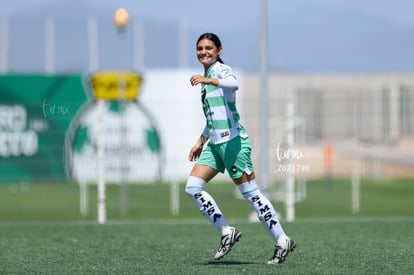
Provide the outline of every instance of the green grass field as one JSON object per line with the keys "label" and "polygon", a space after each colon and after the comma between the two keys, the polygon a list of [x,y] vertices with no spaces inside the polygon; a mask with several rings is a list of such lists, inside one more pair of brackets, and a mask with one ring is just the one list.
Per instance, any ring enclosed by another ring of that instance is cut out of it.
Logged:
{"label": "green grass field", "polygon": [[[169,186],[165,184],[129,186],[129,210],[127,214],[119,214],[119,189],[114,186],[108,186],[108,222],[104,226],[96,223],[96,187],[90,187],[90,213],[84,217],[79,214],[79,190],[75,184],[66,184],[0,185],[0,274],[218,274],[414,274],[414,182],[410,180],[399,180],[391,182],[362,181],[361,190],[361,211],[354,215],[351,210],[350,180],[336,180],[329,185],[321,180],[308,182],[306,199],[296,205],[296,221],[291,223],[282,220],[285,231],[297,241],[297,248],[282,265],[272,266],[264,264],[273,252],[273,242],[261,224],[247,222],[247,216],[251,213],[250,204],[234,196],[234,188],[231,184],[211,183],[207,188],[216,198],[227,217],[243,234],[242,239],[222,261],[216,261],[212,259],[219,242],[219,234],[200,214],[191,200],[185,196],[181,185],[180,194],[181,198],[180,213],[174,217],[169,210]],[[283,204],[276,202],[275,207],[284,215]]]}

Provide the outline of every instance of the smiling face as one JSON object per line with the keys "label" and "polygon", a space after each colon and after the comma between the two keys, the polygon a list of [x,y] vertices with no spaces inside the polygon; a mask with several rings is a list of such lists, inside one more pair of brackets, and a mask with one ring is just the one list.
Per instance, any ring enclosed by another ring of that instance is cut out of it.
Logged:
{"label": "smiling face", "polygon": [[200,63],[204,65],[205,70],[207,70],[210,66],[211,65],[216,62],[218,58],[222,51],[222,47],[218,48],[217,47],[214,42],[206,38],[205,39],[201,39],[197,44],[197,50],[196,48],[197,56],[197,57]]}

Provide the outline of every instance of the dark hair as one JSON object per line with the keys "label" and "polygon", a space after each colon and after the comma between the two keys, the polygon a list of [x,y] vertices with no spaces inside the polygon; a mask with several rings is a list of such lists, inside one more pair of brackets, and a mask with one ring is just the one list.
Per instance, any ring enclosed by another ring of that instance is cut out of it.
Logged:
{"label": "dark hair", "polygon": [[[218,49],[221,48],[222,48],[222,46],[221,42],[219,38],[216,34],[212,33],[203,33],[198,39],[196,45],[197,46],[200,41],[204,39],[207,39],[213,42]],[[218,60],[219,62],[224,64],[223,60],[218,55]]]}

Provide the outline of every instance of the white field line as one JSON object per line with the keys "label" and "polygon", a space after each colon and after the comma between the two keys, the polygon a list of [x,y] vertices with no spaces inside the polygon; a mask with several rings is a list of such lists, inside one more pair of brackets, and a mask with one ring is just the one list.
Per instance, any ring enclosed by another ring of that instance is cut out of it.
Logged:
{"label": "white field line", "polygon": [[[109,226],[117,225],[171,225],[186,225],[209,224],[207,220],[196,218],[198,219],[168,219],[146,220],[109,220],[103,225],[99,224],[95,221],[38,221],[34,220],[20,221],[0,221],[0,227],[4,226],[27,225],[25,226],[36,225],[42,225],[74,226],[102,226],[111,225]],[[349,217],[327,218],[313,218],[299,219],[289,224],[327,223],[363,223],[378,222],[387,223],[410,222],[414,222],[414,216],[392,216],[390,217]],[[233,224],[245,224],[252,223],[245,219],[229,219],[229,222]],[[281,220],[283,224],[288,222]]]}

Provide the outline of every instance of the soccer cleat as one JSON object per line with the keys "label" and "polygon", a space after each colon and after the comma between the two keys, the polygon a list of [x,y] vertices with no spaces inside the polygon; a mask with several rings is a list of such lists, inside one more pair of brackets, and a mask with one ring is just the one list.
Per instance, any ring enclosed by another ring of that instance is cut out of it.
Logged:
{"label": "soccer cleat", "polygon": [[230,226],[226,226],[222,228],[220,245],[214,257],[217,260],[219,260],[229,253],[234,245],[241,237],[241,232],[236,229]]}
{"label": "soccer cleat", "polygon": [[289,253],[293,251],[296,246],[294,240],[283,234],[278,238],[276,243],[273,257],[266,263],[271,264],[279,264],[284,262]]}

